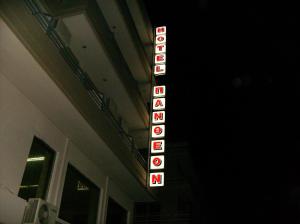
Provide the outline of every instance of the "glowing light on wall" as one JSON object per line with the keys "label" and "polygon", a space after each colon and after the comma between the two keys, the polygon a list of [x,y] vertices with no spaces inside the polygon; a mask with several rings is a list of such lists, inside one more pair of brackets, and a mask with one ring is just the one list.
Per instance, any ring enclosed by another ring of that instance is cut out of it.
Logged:
{"label": "glowing light on wall", "polygon": [[32,158],[28,158],[27,161],[28,162],[33,162],[40,161],[44,161],[45,159],[45,157],[30,157]]}

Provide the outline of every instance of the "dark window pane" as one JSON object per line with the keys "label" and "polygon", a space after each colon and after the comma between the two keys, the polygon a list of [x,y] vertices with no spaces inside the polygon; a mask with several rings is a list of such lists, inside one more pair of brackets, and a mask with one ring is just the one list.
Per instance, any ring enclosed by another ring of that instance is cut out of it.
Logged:
{"label": "dark window pane", "polygon": [[123,208],[116,202],[113,199],[109,198],[107,212],[107,217],[106,224],[114,224],[118,223],[119,224],[126,224],[127,222],[127,211]]}
{"label": "dark window pane", "polygon": [[60,208],[59,217],[64,220],[73,224],[95,224],[97,219],[98,203],[100,192],[99,188],[95,185],[72,166],[68,165],[64,186],[61,204]]}
{"label": "dark window pane", "polygon": [[18,196],[26,200],[30,198],[40,198],[45,199],[49,185],[49,183],[53,166],[54,159],[55,153],[48,145],[41,140],[35,137],[33,141],[27,161],[26,166],[23,177]]}

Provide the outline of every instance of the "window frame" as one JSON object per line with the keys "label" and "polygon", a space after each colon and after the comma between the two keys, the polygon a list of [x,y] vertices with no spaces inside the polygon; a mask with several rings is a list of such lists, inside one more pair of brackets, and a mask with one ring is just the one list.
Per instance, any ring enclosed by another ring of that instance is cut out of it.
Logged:
{"label": "window frame", "polygon": [[95,213],[96,223],[98,222],[99,216],[101,212],[100,210],[102,201],[101,202],[103,195],[103,189],[99,186],[90,178],[84,173],[74,164],[70,161],[70,160],[66,162],[65,167],[64,176],[62,179],[60,200],[58,208],[58,215],[57,217],[61,219],[65,219],[65,217],[61,217],[62,201],[63,203],[64,190],[66,182],[66,180],[68,172],[68,168],[71,167],[72,171],[80,175],[84,180],[88,182],[88,184],[97,189],[98,191],[97,206],[95,209]]}
{"label": "window frame", "polygon": [[[32,197],[29,196],[28,198],[24,197],[23,193],[21,192],[24,180],[25,182],[27,181],[23,179],[29,174],[26,171],[28,172],[29,167],[28,166],[28,159],[33,157],[30,157],[32,152],[33,153],[37,153],[31,150],[35,151],[35,147],[41,146],[43,150],[46,164],[42,166],[42,170],[40,171],[40,175],[38,179],[38,186],[39,186],[35,193],[35,197],[34,195],[33,198],[40,198],[44,200],[47,200],[49,193],[51,185],[53,175],[55,170],[55,166],[57,157],[57,152],[51,147],[45,141],[40,138],[36,136],[34,136],[28,153],[26,161],[27,161],[25,166],[24,169],[18,193],[18,197],[22,198],[25,200],[27,200]],[[43,179],[43,175],[45,176]],[[48,156],[46,155],[49,154]]]}

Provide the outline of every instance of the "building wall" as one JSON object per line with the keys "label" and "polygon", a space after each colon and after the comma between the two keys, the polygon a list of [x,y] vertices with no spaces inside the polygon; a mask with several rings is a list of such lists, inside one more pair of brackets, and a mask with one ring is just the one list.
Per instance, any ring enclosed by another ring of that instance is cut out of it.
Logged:
{"label": "building wall", "polygon": [[136,203],[136,210],[135,222],[137,224],[152,224],[157,223],[157,220],[165,224],[188,224],[192,223],[193,209],[198,212],[199,211],[198,207],[200,202],[198,201],[192,184],[197,182],[197,177],[192,165],[192,161],[189,152],[190,147],[186,142],[178,143],[168,143],[166,147],[165,174],[165,186],[157,189],[158,193],[158,199],[156,203]]}
{"label": "building wall", "polygon": [[[82,153],[84,149],[80,149],[73,143],[34,105],[12,84],[7,80],[3,74],[0,74],[0,187],[8,193],[15,195],[17,197],[25,168],[26,162],[34,135],[46,142],[56,153],[56,158],[49,189],[47,200],[52,203],[59,206],[62,194],[64,179],[68,162],[73,165],[96,185],[101,189],[101,198],[99,201],[99,214],[105,214],[108,197],[110,195],[124,208],[132,214],[133,208],[133,201],[124,194],[119,186],[115,185],[99,168]],[[97,223],[105,223],[105,215],[100,215]],[[3,209],[0,206],[0,214]],[[15,208],[11,208],[12,214]]]}
{"label": "building wall", "polygon": [[[57,152],[56,166],[62,163],[62,154],[65,148],[66,138],[39,110],[0,73],[0,145],[0,162],[1,172],[0,179],[1,183],[17,194],[21,183],[24,170],[25,169],[26,161],[34,135],[42,139],[53,149]],[[55,171],[51,181],[54,181],[57,177]]]}

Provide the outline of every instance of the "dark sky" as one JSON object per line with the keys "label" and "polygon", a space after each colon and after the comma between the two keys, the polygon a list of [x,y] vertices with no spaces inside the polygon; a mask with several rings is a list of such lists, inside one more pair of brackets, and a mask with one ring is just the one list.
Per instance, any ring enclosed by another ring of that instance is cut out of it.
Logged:
{"label": "dark sky", "polygon": [[163,80],[167,87],[167,118],[166,123],[167,141],[172,142],[189,141],[199,183],[195,188],[201,209],[198,213],[199,223],[300,223],[300,171],[299,120],[300,112],[297,105],[300,101],[298,88],[299,72],[299,11],[295,4],[287,1],[275,2],[241,0],[237,1],[218,1],[204,0],[169,1],[145,0],[153,26],[167,25],[167,75]]}

